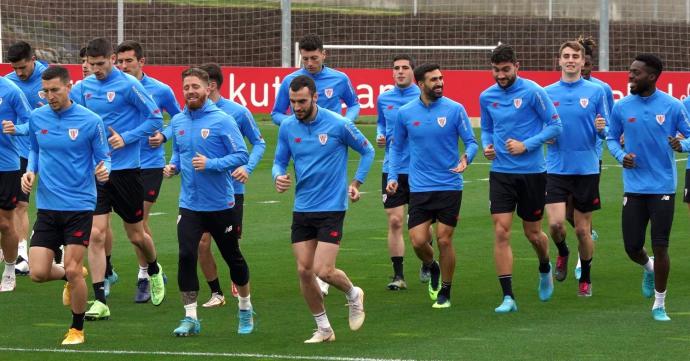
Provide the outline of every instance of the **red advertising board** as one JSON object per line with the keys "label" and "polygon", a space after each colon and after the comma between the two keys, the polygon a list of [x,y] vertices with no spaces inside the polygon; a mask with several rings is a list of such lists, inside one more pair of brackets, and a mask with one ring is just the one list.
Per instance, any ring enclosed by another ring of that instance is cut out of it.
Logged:
{"label": "red advertising board", "polygon": [[[282,78],[295,69],[287,68],[222,67],[225,80],[221,90],[223,96],[247,106],[253,113],[270,113]],[[479,117],[479,108],[478,99],[481,92],[494,83],[489,71],[477,71],[443,70],[445,81],[445,95],[463,104],[471,117]],[[361,114],[368,115],[376,114],[375,106],[378,95],[393,86],[392,70],[378,69],[341,69],[350,77],[358,95],[361,106]],[[664,72],[657,85],[660,89],[680,99],[684,99],[690,92],[690,72]],[[181,92],[181,72],[188,67],[182,66],[145,66],[145,73],[171,86],[181,104],[183,100]],[[614,98],[617,100],[628,94],[627,72],[601,72],[593,75],[610,84],[614,91]],[[560,73],[553,71],[521,71],[520,76],[533,80],[543,86],[558,81]],[[81,70],[79,65],[67,65],[75,81],[81,79]],[[8,64],[0,64],[0,73],[5,74],[13,70]]]}

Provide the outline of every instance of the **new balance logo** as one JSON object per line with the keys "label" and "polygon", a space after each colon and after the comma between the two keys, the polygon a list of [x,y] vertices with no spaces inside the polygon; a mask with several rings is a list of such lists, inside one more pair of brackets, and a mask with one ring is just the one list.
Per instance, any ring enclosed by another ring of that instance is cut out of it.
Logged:
{"label": "new balance logo", "polygon": [[225,228],[225,232],[223,233],[230,233],[232,231],[233,227],[231,224],[230,226],[229,226]]}
{"label": "new balance logo", "polygon": [[670,200],[670,196],[669,195],[666,195],[662,196],[661,200],[664,201],[668,201]]}

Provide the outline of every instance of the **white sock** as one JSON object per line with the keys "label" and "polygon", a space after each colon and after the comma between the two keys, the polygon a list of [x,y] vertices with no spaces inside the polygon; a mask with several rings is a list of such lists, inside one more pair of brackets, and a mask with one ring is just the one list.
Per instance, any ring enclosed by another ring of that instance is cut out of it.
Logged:
{"label": "white sock", "polygon": [[23,239],[19,241],[18,246],[18,255],[22,257],[24,260],[28,261],[28,256],[27,241],[24,239]]}
{"label": "white sock", "polygon": [[665,307],[665,301],[666,291],[662,292],[659,292],[655,290],[655,301],[653,305],[652,309],[660,308],[661,307]]}
{"label": "white sock", "polygon": [[185,312],[185,316],[188,317],[195,319],[197,319],[197,304],[195,301],[194,303],[186,305],[184,305]]}
{"label": "white sock", "polygon": [[147,266],[139,266],[138,279],[149,279],[149,276],[147,272],[148,268],[148,264]]}
{"label": "white sock", "polygon": [[3,275],[14,275],[15,271],[15,262],[10,262],[6,260],[5,261],[5,267]]}
{"label": "white sock", "polygon": [[654,271],[654,263],[652,258],[649,258],[648,262],[644,265],[642,267],[648,272],[653,273]]}
{"label": "white sock", "polygon": [[252,308],[251,300],[250,299],[250,295],[249,295],[246,297],[238,296],[238,301],[239,309],[242,310],[251,310]]}
{"label": "white sock", "polygon": [[347,291],[346,296],[349,302],[350,301],[355,301],[359,295],[359,294],[355,286],[353,284],[353,287],[349,290]]}
{"label": "white sock", "polygon": [[332,329],[325,311],[323,313],[316,315],[314,315],[315,320],[318,328],[322,330],[329,330]]}

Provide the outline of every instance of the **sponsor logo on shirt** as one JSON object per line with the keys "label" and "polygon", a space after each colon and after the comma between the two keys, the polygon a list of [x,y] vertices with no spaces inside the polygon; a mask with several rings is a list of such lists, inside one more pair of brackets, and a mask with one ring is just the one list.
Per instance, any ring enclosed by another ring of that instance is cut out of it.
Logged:
{"label": "sponsor logo on shirt", "polygon": [[581,98],[580,101],[580,106],[581,104],[582,108],[586,108],[587,107],[589,103],[589,99],[587,98]]}
{"label": "sponsor logo on shirt", "polygon": [[115,98],[116,94],[114,91],[110,91],[106,93],[107,101],[111,103],[112,103]]}
{"label": "sponsor logo on shirt", "polygon": [[206,128],[202,129],[201,130],[201,136],[204,140],[205,139],[209,136],[210,132],[210,129]]}
{"label": "sponsor logo on shirt", "polygon": [[185,130],[180,130],[179,132],[178,130],[178,135],[182,136],[183,135],[185,134]]}
{"label": "sponsor logo on shirt", "polygon": [[333,88],[327,88],[325,90],[324,88],[324,93],[328,99],[332,97],[334,93]]}
{"label": "sponsor logo on shirt", "polygon": [[522,103],[522,98],[515,98],[513,101],[514,106],[517,110],[518,109],[521,107]]}
{"label": "sponsor logo on shirt", "polygon": [[387,110],[392,110],[394,108],[393,105],[388,105],[387,108]]}
{"label": "sponsor logo on shirt", "polygon": [[628,117],[628,122],[633,123],[637,120],[636,119],[635,117],[630,117],[629,119]]}
{"label": "sponsor logo on shirt", "polygon": [[559,101],[555,101],[554,100],[553,105],[556,107],[560,106],[560,102]]}
{"label": "sponsor logo on shirt", "polygon": [[71,128],[68,131],[69,136],[72,141],[75,141],[77,138],[79,133],[79,129]]}
{"label": "sponsor logo on shirt", "polygon": [[92,95],[91,93],[85,93],[84,96],[86,100],[91,99]]}
{"label": "sponsor logo on shirt", "polygon": [[438,123],[440,127],[444,127],[446,124],[446,117],[438,117],[437,119],[437,123]]}
{"label": "sponsor logo on shirt", "polygon": [[414,121],[413,123],[413,127],[414,125],[415,127],[420,125],[420,122],[418,121]]}
{"label": "sponsor logo on shirt", "polygon": [[301,139],[302,138],[298,137],[294,139],[295,143],[301,143]]}
{"label": "sponsor logo on shirt", "polygon": [[324,133],[318,135],[319,143],[320,141],[321,145],[325,145],[326,144],[328,139],[328,135]]}
{"label": "sponsor logo on shirt", "polygon": [[47,134],[48,132],[48,130],[46,129],[42,129],[41,132],[41,134]]}
{"label": "sponsor logo on shirt", "polygon": [[493,102],[492,105],[494,108],[497,108],[499,104],[497,102]]}
{"label": "sponsor logo on shirt", "polygon": [[663,124],[665,121],[665,115],[663,114],[657,114],[656,116],[656,120],[659,125],[663,125]]}

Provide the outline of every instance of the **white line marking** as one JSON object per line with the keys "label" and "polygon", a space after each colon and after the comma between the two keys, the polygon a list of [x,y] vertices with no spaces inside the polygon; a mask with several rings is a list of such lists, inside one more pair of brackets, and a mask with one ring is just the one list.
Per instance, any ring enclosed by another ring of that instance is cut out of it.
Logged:
{"label": "white line marking", "polygon": [[280,203],[280,201],[273,200],[270,200],[266,201],[260,201],[256,203],[263,204],[271,204]]}
{"label": "white line marking", "polygon": [[153,212],[148,214],[150,215],[148,216],[156,216],[168,214],[164,212]]}

